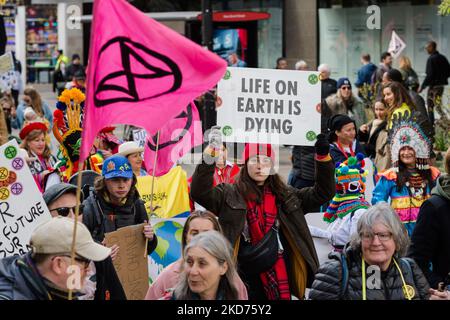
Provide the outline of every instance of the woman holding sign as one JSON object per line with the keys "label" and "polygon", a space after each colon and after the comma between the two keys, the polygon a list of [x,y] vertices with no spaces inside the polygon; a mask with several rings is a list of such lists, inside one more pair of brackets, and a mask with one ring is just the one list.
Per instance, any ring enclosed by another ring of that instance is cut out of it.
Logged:
{"label": "woman holding sign", "polygon": [[21,147],[27,151],[30,160],[28,163],[32,174],[41,192],[45,191],[46,182],[49,174],[53,172],[57,159],[52,155],[49,147],[46,141],[46,133],[48,129],[47,125],[42,122],[31,122],[23,127],[19,135],[22,140]]}
{"label": "woman holding sign", "polygon": [[[248,286],[249,299],[278,300],[290,300],[292,295],[302,299],[304,295],[306,287],[311,284],[318,267],[318,259],[304,215],[331,199],[335,192],[334,177],[334,167],[329,154],[329,145],[324,136],[319,134],[316,144],[316,182],[314,186],[298,190],[286,185],[274,170],[275,153],[271,145],[255,144],[246,144],[243,155],[244,165],[235,184],[220,184],[213,188],[215,163],[221,143],[221,131],[213,128],[208,146],[204,151],[203,162],[196,167],[191,186],[191,195],[194,201],[216,214],[223,229],[224,234],[233,246],[239,267],[241,277]],[[271,250],[262,250],[268,246]]]}

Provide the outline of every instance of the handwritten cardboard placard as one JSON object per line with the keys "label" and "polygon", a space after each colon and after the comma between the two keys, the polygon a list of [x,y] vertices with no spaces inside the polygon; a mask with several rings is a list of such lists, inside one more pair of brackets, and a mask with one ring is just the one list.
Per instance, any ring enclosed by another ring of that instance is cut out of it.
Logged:
{"label": "handwritten cardboard placard", "polygon": [[15,139],[0,147],[0,259],[10,256],[26,254],[30,250],[29,241],[32,233],[35,228],[42,223],[51,219],[50,213],[37,186],[29,168],[26,162],[19,154],[19,147]]}
{"label": "handwritten cardboard placard", "polygon": [[148,276],[148,260],[146,256],[144,256],[146,239],[143,234],[144,223],[121,228],[117,231],[105,234],[106,244],[109,247],[115,244],[119,246],[119,251],[117,256],[113,263],[128,300],[143,300],[149,287]]}

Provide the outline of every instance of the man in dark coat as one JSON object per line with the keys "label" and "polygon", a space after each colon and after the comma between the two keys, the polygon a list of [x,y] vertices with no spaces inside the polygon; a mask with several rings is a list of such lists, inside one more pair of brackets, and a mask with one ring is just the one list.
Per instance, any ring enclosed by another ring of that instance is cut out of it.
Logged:
{"label": "man in dark coat", "polygon": [[[0,260],[0,300],[63,300],[68,299],[69,289],[73,289],[75,300],[80,294],[79,290],[83,287],[85,278],[91,261],[101,261],[109,257],[112,250],[95,242],[86,227],[80,222],[75,222],[73,218],[62,217],[58,216],[40,225],[34,230],[30,240],[32,252],[21,256],[12,256]],[[71,256],[74,226],[77,223],[77,228],[75,246],[75,263],[71,266]],[[69,271],[69,267],[78,268],[78,272]],[[74,284],[74,288],[69,288],[70,284]],[[79,274],[79,278],[72,277]]]}
{"label": "man in dark coat", "polygon": [[426,65],[426,76],[422,84],[419,88],[419,94],[428,86],[429,87],[427,95],[427,99],[428,111],[431,122],[434,123],[434,107],[437,101],[441,99],[443,94],[444,86],[448,84],[448,80],[447,80],[450,76],[450,65],[446,57],[437,51],[437,44],[433,41],[429,41],[425,48],[429,56]]}
{"label": "man in dark coat", "polygon": [[[89,297],[86,295],[87,299],[92,298],[95,300],[126,300],[126,296],[113,264],[110,256],[105,259],[94,263],[95,267],[95,273],[91,278],[96,280],[89,279],[88,283],[95,283],[95,293],[94,297]],[[77,203],[76,195],[77,187],[71,184],[64,183],[60,183],[50,187],[44,192],[43,197],[52,216],[55,217],[59,216],[68,217],[74,219],[75,217],[75,210]],[[79,220],[81,223],[83,212],[83,208],[81,205],[79,212]],[[80,197],[81,195],[80,203],[83,201],[84,195],[82,191]]]}

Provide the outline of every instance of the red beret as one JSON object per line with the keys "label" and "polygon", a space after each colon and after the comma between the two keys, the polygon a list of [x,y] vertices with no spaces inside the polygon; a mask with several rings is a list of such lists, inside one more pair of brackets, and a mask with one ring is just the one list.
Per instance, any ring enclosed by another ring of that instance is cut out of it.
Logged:
{"label": "red beret", "polygon": [[47,132],[48,128],[43,122],[32,122],[23,127],[19,134],[20,138],[22,140],[26,138],[26,137],[31,131],[36,130],[40,130],[44,132],[44,133]]}

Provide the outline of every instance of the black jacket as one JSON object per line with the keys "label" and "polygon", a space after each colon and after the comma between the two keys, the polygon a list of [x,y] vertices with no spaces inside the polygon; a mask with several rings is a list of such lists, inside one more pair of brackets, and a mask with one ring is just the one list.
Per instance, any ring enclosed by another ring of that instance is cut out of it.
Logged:
{"label": "black jacket", "polygon": [[314,181],[315,177],[315,148],[312,146],[294,146],[292,152],[293,174],[300,179]]}
{"label": "black jacket", "polygon": [[[144,221],[148,221],[148,218],[144,203],[139,197],[137,190],[133,194],[133,196],[129,197],[124,205],[118,206],[112,204],[106,201],[103,197],[94,192],[83,202],[84,207],[83,222],[91,233],[94,240],[98,242],[103,242],[105,233],[113,232],[122,227],[144,223]],[[152,240],[148,245],[148,253],[153,252],[157,245],[157,238],[155,235]]]}
{"label": "black jacket", "polygon": [[425,202],[421,207],[411,239],[411,243],[408,254],[411,258],[415,259],[427,278],[431,287],[436,288],[439,282],[443,282],[450,271],[450,194],[446,197],[439,195],[437,190],[442,190],[443,181],[447,181],[447,189],[450,189],[450,176],[446,175],[439,178],[436,183],[436,187],[432,192],[432,197]]}
{"label": "black jacket", "polygon": [[[331,144],[330,145],[330,154],[335,164],[339,162],[344,162],[346,159],[352,155],[348,153],[347,152],[345,156],[338,147],[333,143]],[[357,139],[356,141],[356,145],[355,150],[353,150],[355,155],[359,153],[362,153],[365,157],[365,151]]]}
{"label": "black jacket", "polygon": [[[37,273],[32,261],[30,252],[23,256],[13,256],[0,260],[0,300],[49,300],[50,296],[48,291],[41,276]],[[110,257],[103,261],[95,262],[96,274],[96,290],[94,300],[104,300],[107,298],[111,300],[125,300],[127,299]]]}
{"label": "black jacket", "polygon": [[329,78],[321,81],[321,99],[324,99],[333,94],[337,92],[337,81],[333,79]]}
{"label": "black jacket", "polygon": [[[348,268],[346,273],[348,277],[347,286],[343,285],[343,271],[339,253],[330,253],[329,260],[322,264],[317,273],[310,292],[309,298],[313,300],[362,300],[362,260],[360,250],[355,251],[350,247],[345,250],[344,258],[345,256]],[[402,290],[403,284],[401,277],[393,261],[386,271],[380,273],[380,280],[378,289],[366,287],[367,296],[367,300],[407,300]],[[412,300],[425,299],[429,298],[428,290],[429,286],[427,281],[417,264],[411,259],[400,259],[394,255],[394,257],[399,265],[406,283],[414,288],[415,294]],[[366,282],[376,285],[373,277],[376,275],[366,264]]]}
{"label": "black jacket", "polygon": [[434,86],[447,85],[448,83],[447,79],[450,77],[450,65],[446,57],[441,54],[437,51],[429,55],[426,65],[426,76],[422,84],[422,89],[428,86]]}

